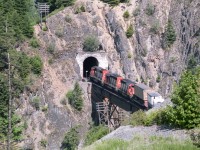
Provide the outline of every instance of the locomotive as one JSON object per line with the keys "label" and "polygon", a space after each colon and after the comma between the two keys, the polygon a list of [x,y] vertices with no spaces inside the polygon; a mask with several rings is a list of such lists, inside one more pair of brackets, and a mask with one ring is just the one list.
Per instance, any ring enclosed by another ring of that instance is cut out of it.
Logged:
{"label": "locomotive", "polygon": [[137,83],[128,79],[124,79],[124,78],[117,74],[111,73],[107,70],[97,66],[93,66],[91,69],[90,74],[90,80],[96,83],[100,83],[101,85],[113,90],[116,92],[117,92],[126,97],[128,97],[131,99],[133,98],[143,102],[144,106],[148,108],[153,107],[155,104],[163,102],[164,100],[160,94],[156,92],[146,85],[142,83]]}

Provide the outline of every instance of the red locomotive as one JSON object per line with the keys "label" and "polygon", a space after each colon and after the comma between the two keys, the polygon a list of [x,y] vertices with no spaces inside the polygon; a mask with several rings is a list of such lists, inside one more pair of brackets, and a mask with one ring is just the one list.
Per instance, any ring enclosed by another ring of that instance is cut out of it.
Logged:
{"label": "red locomotive", "polygon": [[100,67],[96,66],[95,66],[91,68],[90,75],[90,79],[94,81],[94,82],[98,82],[102,84],[104,84],[106,80],[106,75],[109,71]]}
{"label": "red locomotive", "polygon": [[134,82],[128,79],[124,79],[122,80],[121,81],[121,86],[119,90],[119,92],[126,96],[129,96],[130,98],[133,97],[133,96],[135,92],[134,91],[134,87],[136,83],[137,82]]}
{"label": "red locomotive", "polygon": [[123,77],[122,77],[117,74],[109,73],[107,74],[106,75],[106,85],[110,88],[112,88],[116,90],[117,92],[118,90],[121,86],[121,80],[123,80]]}
{"label": "red locomotive", "polygon": [[100,83],[108,88],[113,89],[118,92],[125,96],[127,96],[131,98],[134,96],[138,97],[139,99],[143,101],[144,105],[147,107],[152,107],[157,103],[163,102],[164,100],[160,94],[152,90],[152,89],[145,85],[141,83],[136,84],[136,82],[134,82],[128,79],[123,79],[120,75],[111,73],[107,70],[97,66],[95,66],[91,68],[90,75],[90,80],[97,83]]}

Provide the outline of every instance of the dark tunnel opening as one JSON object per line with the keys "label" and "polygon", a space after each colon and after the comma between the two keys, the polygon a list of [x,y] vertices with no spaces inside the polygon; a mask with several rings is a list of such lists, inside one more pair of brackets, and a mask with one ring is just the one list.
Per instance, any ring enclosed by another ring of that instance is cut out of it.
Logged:
{"label": "dark tunnel opening", "polygon": [[83,63],[83,77],[86,77],[86,79],[89,75],[89,73],[91,69],[91,67],[96,66],[100,65],[99,64],[98,60],[94,57],[89,57],[85,59]]}

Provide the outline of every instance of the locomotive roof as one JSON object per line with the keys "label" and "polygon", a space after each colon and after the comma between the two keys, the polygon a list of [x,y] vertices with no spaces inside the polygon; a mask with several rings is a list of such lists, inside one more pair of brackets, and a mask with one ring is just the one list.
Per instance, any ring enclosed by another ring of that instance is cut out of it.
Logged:
{"label": "locomotive roof", "polygon": [[149,95],[152,97],[157,97],[162,96],[157,92],[148,92],[148,96]]}
{"label": "locomotive roof", "polygon": [[128,84],[135,84],[137,83],[128,79],[123,79],[122,82],[126,82]]}
{"label": "locomotive roof", "polygon": [[116,78],[121,76],[115,73],[108,73],[107,76],[115,77]]}
{"label": "locomotive roof", "polygon": [[91,67],[99,70],[102,70],[104,68],[97,66],[96,66]]}

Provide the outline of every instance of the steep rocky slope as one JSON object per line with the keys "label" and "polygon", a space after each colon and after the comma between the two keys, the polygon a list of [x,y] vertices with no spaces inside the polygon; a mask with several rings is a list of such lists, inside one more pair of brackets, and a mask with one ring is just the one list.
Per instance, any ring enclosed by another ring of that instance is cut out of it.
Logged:
{"label": "steep rocky slope", "polygon": [[[38,36],[48,48],[48,43],[55,43],[56,53],[59,60],[64,57],[70,59],[75,59],[76,53],[82,51],[83,46],[82,45],[85,37],[92,34],[97,36],[101,44],[101,50],[108,53],[109,67],[110,70],[128,78],[139,81],[144,82],[153,88],[158,89],[165,96],[169,95],[172,89],[173,82],[178,80],[182,71],[185,69],[190,59],[193,59],[197,62],[199,62],[199,13],[199,3],[197,0],[180,2],[167,0],[158,1],[154,0],[148,0],[138,1],[132,0],[127,4],[120,4],[119,6],[112,8],[108,6],[108,5],[96,0],[94,1],[80,0],[73,6],[67,8],[55,15],[47,19],[48,32],[39,32]],[[171,20],[176,36],[176,42],[170,47],[165,49],[164,33],[169,20]],[[130,25],[133,25],[135,32],[132,38],[127,39],[125,32]],[[76,9],[83,5],[86,9],[86,12],[76,13]],[[123,17],[123,13],[128,10],[131,17],[127,19]],[[79,74],[77,65],[75,61],[73,64],[77,66],[73,68],[75,74]],[[72,21],[66,21],[68,17]]]}
{"label": "steep rocky slope", "polygon": [[[164,96],[168,96],[172,89],[173,82],[178,80],[182,71],[185,69],[191,58],[195,59],[198,62],[200,62],[200,36],[200,4],[198,0],[170,1],[172,0],[132,0],[127,4],[121,4],[113,8],[102,2],[97,0],[92,1],[88,0],[78,0],[75,5],[67,8],[47,18],[47,23],[48,31],[41,30],[39,26],[35,26],[35,35],[42,45],[38,52],[42,58],[44,63],[43,73],[41,79],[33,87],[30,91],[25,92],[22,99],[23,105],[18,112],[22,113],[29,126],[25,133],[26,137],[30,140],[24,145],[35,147],[34,149],[41,149],[40,142],[43,139],[47,140],[47,149],[55,150],[59,148],[65,132],[69,130],[72,125],[81,124],[86,128],[90,120],[90,100],[86,94],[84,103],[86,107],[81,113],[77,113],[69,106],[64,106],[59,103],[65,96],[68,90],[73,88],[74,81],[80,81],[80,69],[75,59],[78,52],[82,52],[84,38],[89,35],[96,35],[101,43],[100,50],[108,54],[109,68],[110,70],[130,79],[145,83],[161,92]],[[176,41],[171,47],[167,49],[163,47],[163,36],[169,19],[171,20],[176,33]],[[47,111],[38,111],[30,105],[34,97],[40,97],[40,108],[47,107]],[[133,36],[127,40],[125,32],[131,23],[135,31]],[[86,8],[85,12],[76,13],[77,8],[83,5]],[[131,15],[127,20],[122,15],[127,9]],[[149,5],[153,8],[153,14],[149,15],[146,12]],[[152,32],[151,29],[156,26],[156,33]],[[82,85],[86,93],[87,85]]]}

